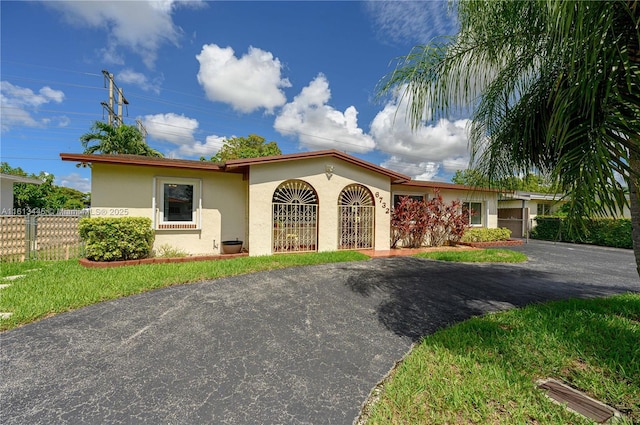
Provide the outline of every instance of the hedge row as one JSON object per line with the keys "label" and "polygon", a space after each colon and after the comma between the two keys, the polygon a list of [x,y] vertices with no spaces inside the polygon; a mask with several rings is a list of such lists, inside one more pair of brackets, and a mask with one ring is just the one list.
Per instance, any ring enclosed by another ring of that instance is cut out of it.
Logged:
{"label": "hedge row", "polygon": [[155,236],[150,219],[141,217],[128,217],[112,218],[101,217],[97,218],[82,218],[79,223],[79,232],[82,239],[86,241],[86,257],[91,260],[98,261],[110,261],[129,260],[147,258],[150,254]]}
{"label": "hedge row", "polygon": [[511,233],[510,229],[504,228],[469,228],[465,230],[460,242],[487,242],[502,241],[509,240]]}
{"label": "hedge row", "polygon": [[632,248],[632,240],[631,236],[632,230],[630,219],[592,219],[587,221],[583,229],[570,229],[566,219],[559,217],[535,217],[537,225],[531,232],[531,237],[537,239],[591,244],[605,246],[623,248]]}

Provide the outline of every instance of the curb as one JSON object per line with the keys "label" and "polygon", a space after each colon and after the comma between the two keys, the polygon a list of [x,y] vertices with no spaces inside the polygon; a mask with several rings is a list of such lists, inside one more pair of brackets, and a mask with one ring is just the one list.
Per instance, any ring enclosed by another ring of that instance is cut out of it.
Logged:
{"label": "curb", "polygon": [[170,258],[149,258],[134,260],[112,261],[93,261],[85,258],[79,259],[79,263],[86,268],[107,268],[151,264],[177,263],[181,263],[199,261],[206,261],[223,260],[248,256],[248,253],[240,253],[238,254],[227,254],[221,255],[199,256],[178,257]]}
{"label": "curb", "polygon": [[473,247],[478,248],[497,247],[504,246],[517,246],[525,244],[522,240],[517,240],[511,239],[503,241],[479,242],[458,242],[459,245],[464,245]]}

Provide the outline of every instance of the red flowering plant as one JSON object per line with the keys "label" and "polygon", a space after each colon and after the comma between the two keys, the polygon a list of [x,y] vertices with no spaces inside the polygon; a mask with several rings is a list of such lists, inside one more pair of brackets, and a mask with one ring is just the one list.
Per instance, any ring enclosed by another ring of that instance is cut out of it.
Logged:
{"label": "red flowering plant", "polygon": [[400,197],[399,203],[394,206],[391,216],[391,227],[392,233],[391,248],[397,248],[400,242],[403,247],[416,248],[424,245],[435,246],[440,246],[446,243],[458,243],[468,225],[468,220],[463,212],[459,201],[453,201],[449,203],[445,203],[438,189],[434,189],[434,197],[427,202],[415,199],[408,196]]}
{"label": "red flowering plant", "polygon": [[462,209],[462,205],[460,201],[454,200],[449,203],[445,203],[442,196],[437,188],[434,191],[434,197],[427,202],[428,218],[428,245],[433,246],[441,246],[447,243],[458,243],[468,226],[468,220]]}
{"label": "red flowering plant", "polygon": [[422,246],[424,242],[427,231],[427,207],[425,202],[414,199],[408,196],[400,197],[399,203],[394,206],[391,216],[392,242],[390,247],[396,248],[399,242],[402,242],[402,246],[413,248]]}

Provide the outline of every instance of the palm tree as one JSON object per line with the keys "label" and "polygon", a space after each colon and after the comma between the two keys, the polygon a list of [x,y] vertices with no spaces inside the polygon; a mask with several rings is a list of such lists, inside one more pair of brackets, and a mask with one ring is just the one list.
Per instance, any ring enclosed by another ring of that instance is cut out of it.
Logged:
{"label": "palm tree", "polygon": [[472,121],[469,134],[473,165],[492,181],[536,169],[549,174],[568,197],[570,217],[574,226],[583,225],[585,217],[612,214],[626,203],[622,181],[629,187],[635,257],[640,275],[640,207],[638,200],[640,161],[640,6],[638,0],[585,1],[535,0],[525,1],[461,0],[455,4],[460,30],[455,37],[425,46],[418,46],[398,62],[396,69],[381,80],[378,90],[380,95],[403,96],[407,102],[411,126],[416,129],[426,118],[424,111],[430,110],[434,118],[472,111]]}
{"label": "palm tree", "polygon": [[122,124],[118,126],[113,126],[103,122],[95,121],[91,128],[92,132],[84,134],[80,138],[83,148],[85,148],[84,153],[89,154],[101,153],[106,154],[130,154],[157,157],[163,157],[161,153],[146,144],[141,133],[136,127]]}

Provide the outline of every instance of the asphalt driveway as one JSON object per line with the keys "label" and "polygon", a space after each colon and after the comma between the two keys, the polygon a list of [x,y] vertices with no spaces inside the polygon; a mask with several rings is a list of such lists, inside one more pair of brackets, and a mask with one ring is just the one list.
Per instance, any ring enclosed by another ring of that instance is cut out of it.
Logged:
{"label": "asphalt driveway", "polygon": [[156,424],[351,424],[370,391],[410,348],[412,343],[440,328],[472,316],[536,302],[573,297],[593,297],[640,290],[632,251],[531,241],[529,245],[513,248],[528,254],[531,261],[517,265],[484,265],[454,264],[404,257],[280,270],[168,288],[87,307],[0,334],[0,423],[9,424],[151,423]]}

